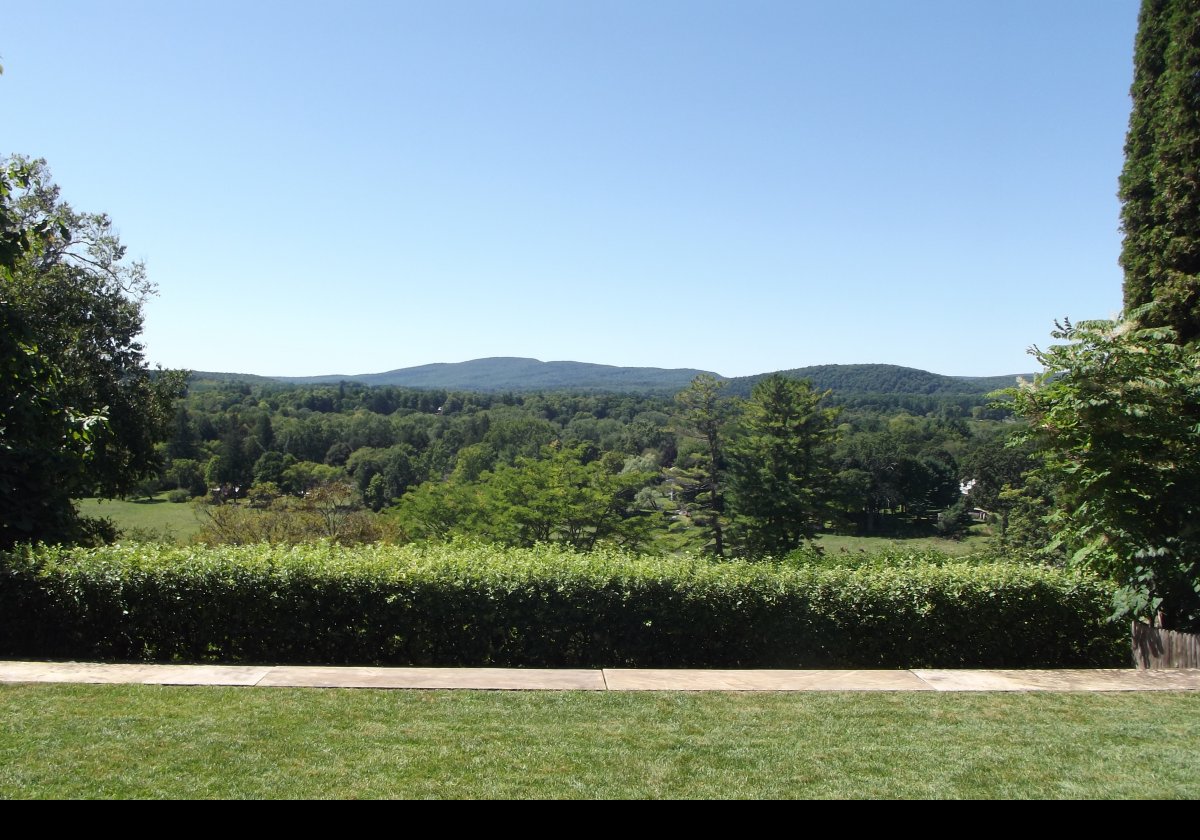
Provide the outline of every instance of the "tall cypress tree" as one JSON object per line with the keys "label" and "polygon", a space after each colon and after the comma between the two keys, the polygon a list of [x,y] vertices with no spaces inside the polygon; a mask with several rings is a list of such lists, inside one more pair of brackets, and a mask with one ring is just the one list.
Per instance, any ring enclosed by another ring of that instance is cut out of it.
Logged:
{"label": "tall cypress tree", "polygon": [[1125,150],[1126,160],[1120,183],[1124,240],[1120,261],[1125,273],[1124,300],[1127,311],[1154,302],[1158,307],[1147,317],[1148,323],[1173,327],[1184,342],[1200,338],[1200,0],[1143,0],[1135,49],[1135,74],[1131,91],[1133,106]]}

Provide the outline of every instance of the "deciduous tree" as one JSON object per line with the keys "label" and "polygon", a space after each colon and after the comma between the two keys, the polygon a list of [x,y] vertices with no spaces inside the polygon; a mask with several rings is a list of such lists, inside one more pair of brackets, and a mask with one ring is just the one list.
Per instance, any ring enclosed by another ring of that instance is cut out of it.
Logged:
{"label": "deciduous tree", "polygon": [[400,530],[410,539],[442,539],[457,534],[478,537],[509,545],[530,546],[540,542],[562,542],[585,552],[604,542],[634,549],[648,539],[649,519],[634,508],[636,493],[655,477],[650,473],[623,471],[621,457],[590,457],[587,446],[560,447],[546,446],[541,459],[519,458],[514,466],[503,465],[481,475],[477,481],[428,482],[404,495],[394,516]]}
{"label": "deciduous tree", "polygon": [[71,500],[88,495],[117,496],[131,491],[159,465],[154,443],[166,438],[173,415],[172,402],[183,388],[183,372],[150,372],[137,339],[141,331],[143,302],[153,291],[141,264],[126,261],[124,249],[105,215],[80,213],[62,200],[44,162],[15,157],[5,162],[0,180],[0,389],[0,545],[25,540],[65,540],[80,537],[80,521]]}
{"label": "deciduous tree", "polygon": [[1040,445],[1044,461],[1037,474],[1055,485],[1057,506],[1049,518],[1059,541],[1071,549],[1073,561],[1113,575],[1123,586],[1118,612],[1148,619],[1161,617],[1166,628],[1200,629],[1200,405],[1200,349],[1180,343],[1170,328],[1140,326],[1136,318],[1122,322],[1095,321],[1061,325],[1053,336],[1066,342],[1033,352],[1045,369],[1032,384],[1008,391],[1016,411],[1030,421],[1029,436]]}

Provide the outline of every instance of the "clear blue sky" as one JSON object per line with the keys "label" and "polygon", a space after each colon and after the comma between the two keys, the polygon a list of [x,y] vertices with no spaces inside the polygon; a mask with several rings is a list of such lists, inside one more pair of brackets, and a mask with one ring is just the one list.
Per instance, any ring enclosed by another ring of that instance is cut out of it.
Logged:
{"label": "clear blue sky", "polygon": [[161,292],[146,308],[148,359],[163,366],[280,375],[375,372],[425,363],[504,355],[640,366],[703,368],[732,376],[825,363],[886,362],[949,374],[986,375],[1035,370],[1027,346],[1046,343],[1055,318],[1107,318],[1120,308],[1118,177],[1128,116],[1137,0],[864,0],[850,1],[479,0],[475,2],[204,2],[42,0],[8,5],[0,19],[0,151],[46,158],[67,199],[79,209],[109,212],[133,256],[144,259]]}

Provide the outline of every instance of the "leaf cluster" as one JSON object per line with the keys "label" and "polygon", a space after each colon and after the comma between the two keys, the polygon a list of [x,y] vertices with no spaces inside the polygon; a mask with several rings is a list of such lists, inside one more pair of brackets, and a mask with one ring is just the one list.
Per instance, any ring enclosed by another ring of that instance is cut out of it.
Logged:
{"label": "leaf cluster", "polygon": [[1057,488],[1056,508],[1049,518],[1060,539],[1071,551],[1073,561],[1111,575],[1125,587],[1119,612],[1149,619],[1161,617],[1172,627],[1195,626],[1200,620],[1200,480],[1200,348],[1180,343],[1170,327],[1147,326],[1137,311],[1129,320],[1060,323],[1053,336],[1065,342],[1033,351],[1046,370],[1031,383],[1006,392],[1016,412],[1029,421],[1027,438],[1039,446],[1043,460],[1037,475]]}

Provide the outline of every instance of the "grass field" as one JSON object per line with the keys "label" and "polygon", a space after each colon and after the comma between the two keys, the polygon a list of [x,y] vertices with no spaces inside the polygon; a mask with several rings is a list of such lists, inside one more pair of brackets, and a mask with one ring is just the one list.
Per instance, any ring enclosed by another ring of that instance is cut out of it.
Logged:
{"label": "grass field", "polygon": [[1200,798],[1200,694],[632,694],[457,692],[113,686],[0,685],[0,798],[376,798],[969,798]]}
{"label": "grass field", "polygon": [[899,538],[877,537],[864,537],[829,534],[821,534],[815,542],[829,555],[864,552],[871,553],[893,549],[912,551],[936,550],[952,556],[960,556],[983,550],[991,544],[991,538],[981,526],[975,526],[965,539],[959,540],[944,539],[936,537],[915,537]]}
{"label": "grass field", "polygon": [[124,532],[135,537],[162,538],[181,543],[187,542],[201,527],[191,503],[172,503],[167,501],[166,494],[160,494],[149,499],[127,500],[109,500],[83,499],[78,502],[80,512],[85,516],[109,518]]}

